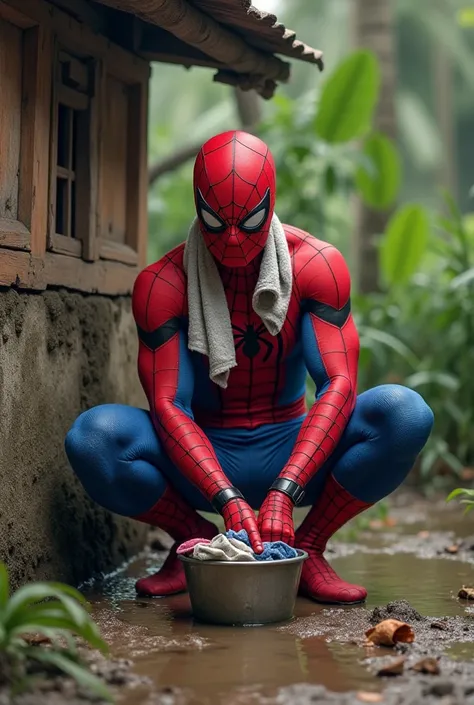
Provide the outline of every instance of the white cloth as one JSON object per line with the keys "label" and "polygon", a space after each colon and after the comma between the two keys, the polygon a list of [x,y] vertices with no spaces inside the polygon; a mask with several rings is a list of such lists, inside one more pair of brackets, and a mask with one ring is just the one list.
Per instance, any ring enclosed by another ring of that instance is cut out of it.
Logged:
{"label": "white cloth", "polygon": [[[188,307],[189,311],[188,348],[209,357],[210,379],[222,388],[226,388],[230,371],[237,364],[230,315],[221,278],[215,260],[206,246],[200,228],[199,221],[196,217],[190,228],[184,252],[184,266],[187,276]],[[274,214],[272,220],[267,241],[264,250],[258,279],[252,301],[253,309],[260,317],[267,330],[272,336],[276,336],[281,330],[285,321],[292,290],[292,268],[286,235],[278,217]]]}
{"label": "white cloth", "polygon": [[193,549],[192,557],[199,560],[224,561],[256,561],[252,549],[244,543],[236,539],[228,538],[224,534],[219,534],[208,544],[196,544]]}

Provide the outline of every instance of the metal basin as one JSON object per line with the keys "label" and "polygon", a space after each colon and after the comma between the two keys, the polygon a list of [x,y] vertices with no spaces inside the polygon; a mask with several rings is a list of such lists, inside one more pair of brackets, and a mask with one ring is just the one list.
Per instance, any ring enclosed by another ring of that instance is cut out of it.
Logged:
{"label": "metal basin", "polygon": [[258,625],[286,621],[292,617],[303,563],[309,556],[304,551],[298,550],[298,556],[294,558],[267,562],[236,562],[202,561],[184,556],[178,556],[183,561],[194,618],[204,622],[225,625]]}

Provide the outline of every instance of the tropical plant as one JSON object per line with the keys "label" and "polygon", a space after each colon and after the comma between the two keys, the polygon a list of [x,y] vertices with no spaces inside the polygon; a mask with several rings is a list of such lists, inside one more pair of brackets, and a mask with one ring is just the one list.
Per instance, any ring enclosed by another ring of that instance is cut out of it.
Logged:
{"label": "tropical plant", "polygon": [[[89,671],[80,661],[75,637],[78,637],[91,646],[105,653],[108,648],[101,638],[97,627],[87,612],[87,601],[77,590],[65,584],[36,582],[23,586],[10,596],[9,577],[5,564],[0,562],[0,681],[14,691],[27,687],[30,679],[28,673],[33,663],[39,664],[46,671],[52,668],[71,676],[81,686],[105,700],[112,701],[112,697],[103,682]],[[51,644],[47,646],[38,645],[38,634]]]}
{"label": "tropical plant", "polygon": [[[462,215],[451,198],[445,194],[446,214],[429,216],[419,205],[406,206],[394,216],[380,244],[380,257],[383,280],[382,293],[354,300],[362,347],[360,377],[362,389],[383,382],[398,382],[420,391],[433,409],[436,421],[435,428],[420,465],[422,476],[436,485],[446,473],[461,474],[463,468],[474,464],[474,439],[472,432],[474,421],[474,383],[471,352],[474,348],[474,311],[472,291],[474,284],[474,229],[470,218]],[[441,471],[441,478],[435,478],[436,471]]]}
{"label": "tropical plant", "polygon": [[276,161],[279,217],[284,221],[290,222],[339,247],[348,258],[352,217],[348,204],[355,193],[371,207],[384,208],[393,204],[397,196],[400,182],[400,165],[396,148],[384,135],[374,132],[372,126],[373,116],[379,93],[379,70],[377,61],[370,51],[356,51],[343,60],[324,82],[320,92],[311,91],[296,103],[278,95],[274,101],[274,111],[261,127],[261,134],[270,146]]}
{"label": "tropical plant", "polygon": [[460,500],[460,503],[466,505],[464,514],[466,514],[471,511],[474,507],[474,489],[458,488],[450,493],[445,501],[449,502],[458,497],[463,496],[465,498]]}

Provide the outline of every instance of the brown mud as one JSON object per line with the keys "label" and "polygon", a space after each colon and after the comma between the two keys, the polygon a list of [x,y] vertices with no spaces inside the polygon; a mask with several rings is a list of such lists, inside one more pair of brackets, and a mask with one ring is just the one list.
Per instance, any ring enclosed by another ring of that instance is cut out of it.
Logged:
{"label": "brown mud", "polygon": [[[389,705],[424,703],[440,705],[474,704],[474,610],[468,602],[456,598],[460,586],[474,583],[474,544],[471,520],[460,515],[459,508],[422,504],[409,510],[410,520],[405,522],[406,508],[395,506],[390,515],[398,520],[396,526],[360,534],[355,544],[333,542],[329,556],[333,565],[346,579],[365,585],[370,594],[366,605],[345,608],[324,606],[299,598],[294,619],[286,624],[254,628],[232,628],[203,625],[193,621],[187,594],[161,599],[135,598],[134,583],[137,577],[155,570],[167,553],[156,539],[141,557],[109,576],[84,586],[106,641],[110,644],[113,661],[97,660],[92,668],[105,677],[117,695],[117,704],[138,705],[306,705],[313,703],[339,703],[380,702]],[[365,646],[364,631],[386,617],[408,622],[416,632],[415,642],[390,648]],[[18,700],[19,705],[84,703],[67,679],[56,679],[62,688],[69,688],[67,696],[55,690]],[[376,675],[382,667],[401,657],[405,659],[402,675],[382,677]],[[422,674],[410,668],[426,658],[433,659],[441,672],[437,675]]]}

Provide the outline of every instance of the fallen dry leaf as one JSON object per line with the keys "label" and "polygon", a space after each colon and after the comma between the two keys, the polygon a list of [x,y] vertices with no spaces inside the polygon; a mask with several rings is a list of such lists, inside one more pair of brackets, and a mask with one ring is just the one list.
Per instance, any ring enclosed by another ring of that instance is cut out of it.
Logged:
{"label": "fallen dry leaf", "polygon": [[38,633],[39,634],[26,634],[22,635],[22,638],[28,645],[35,646],[43,644],[51,644],[51,639],[43,635]]}
{"label": "fallen dry leaf", "polygon": [[463,586],[459,591],[458,593],[458,597],[462,599],[470,600],[474,600],[474,588],[470,587]]}
{"label": "fallen dry leaf", "polygon": [[430,534],[430,532],[426,530],[423,530],[419,532],[417,536],[421,539],[425,539],[429,538]]}
{"label": "fallen dry leaf", "polygon": [[455,544],[445,548],[445,552],[451,554],[457,554],[459,551],[459,546],[456,544]]}
{"label": "fallen dry leaf", "polygon": [[416,663],[411,667],[411,670],[421,673],[426,674],[435,675],[439,675],[440,671],[440,667],[437,659],[435,658],[427,657]]}
{"label": "fallen dry leaf", "polygon": [[403,674],[406,658],[404,656],[399,658],[395,659],[377,671],[377,676],[395,676]]}
{"label": "fallen dry leaf", "polygon": [[373,530],[378,530],[383,528],[384,526],[384,522],[380,519],[374,519],[369,522],[369,527]]}
{"label": "fallen dry leaf", "polygon": [[411,626],[403,622],[393,619],[385,619],[374,627],[367,630],[365,634],[369,642],[371,642],[376,645],[392,646],[397,643],[412,643],[415,639],[415,634]]}
{"label": "fallen dry leaf", "polygon": [[388,527],[394,527],[396,526],[398,522],[397,521],[394,517],[390,517],[390,516],[385,519],[385,525]]}
{"label": "fallen dry leaf", "polygon": [[473,480],[474,478],[474,468],[468,467],[466,467],[462,469],[461,474],[461,478],[464,480]]}
{"label": "fallen dry leaf", "polygon": [[383,701],[383,695],[380,693],[364,691],[359,691],[357,694],[357,698],[360,702],[369,703],[379,703]]}

